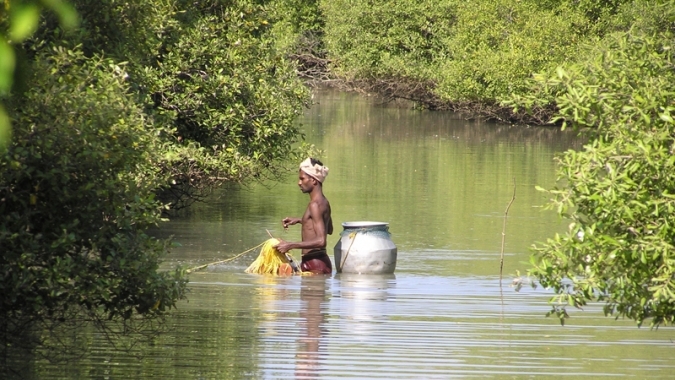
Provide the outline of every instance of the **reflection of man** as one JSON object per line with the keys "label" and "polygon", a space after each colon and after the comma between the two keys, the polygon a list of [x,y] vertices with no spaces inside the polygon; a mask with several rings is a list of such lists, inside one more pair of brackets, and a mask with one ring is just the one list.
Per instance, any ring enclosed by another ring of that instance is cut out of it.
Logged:
{"label": "reflection of man", "polygon": [[332,234],[333,230],[330,205],[322,191],[322,185],[328,174],[328,169],[319,160],[308,158],[300,164],[298,185],[303,193],[309,194],[310,200],[306,210],[302,218],[285,217],[282,222],[284,228],[298,223],[302,224],[302,242],[288,242],[281,240],[275,247],[284,254],[292,249],[302,249],[302,257],[301,270],[318,274],[332,274],[332,265],[326,251],[327,234]]}
{"label": "reflection of man", "polygon": [[322,304],[325,300],[326,292],[326,283],[325,279],[318,277],[302,277],[300,298],[305,304],[301,307],[299,312],[301,333],[298,341],[299,345],[296,357],[296,366],[295,377],[299,379],[314,379],[319,378],[320,350],[320,341],[325,332],[325,311],[322,311]]}

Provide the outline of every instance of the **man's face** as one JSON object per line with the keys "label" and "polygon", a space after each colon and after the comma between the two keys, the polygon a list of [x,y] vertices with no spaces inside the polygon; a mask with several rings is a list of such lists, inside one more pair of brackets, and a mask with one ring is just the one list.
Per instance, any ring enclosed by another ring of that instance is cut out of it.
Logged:
{"label": "man's face", "polygon": [[315,179],[307,174],[303,171],[299,169],[299,178],[298,185],[303,193],[308,193],[312,191],[315,184],[314,181],[316,181]]}

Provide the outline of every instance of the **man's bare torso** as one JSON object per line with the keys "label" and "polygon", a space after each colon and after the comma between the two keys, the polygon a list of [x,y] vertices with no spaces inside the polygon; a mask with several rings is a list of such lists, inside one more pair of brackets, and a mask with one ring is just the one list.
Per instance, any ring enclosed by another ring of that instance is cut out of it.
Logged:
{"label": "man's bare torso", "polygon": [[[302,217],[302,240],[305,241],[312,240],[317,237],[317,233],[314,222],[311,217],[310,208],[315,202],[321,212],[323,225],[327,234],[332,234],[333,228],[330,204],[326,198],[322,197],[321,199],[311,201]],[[317,249],[302,249],[302,255]],[[325,245],[322,249],[326,249]]]}

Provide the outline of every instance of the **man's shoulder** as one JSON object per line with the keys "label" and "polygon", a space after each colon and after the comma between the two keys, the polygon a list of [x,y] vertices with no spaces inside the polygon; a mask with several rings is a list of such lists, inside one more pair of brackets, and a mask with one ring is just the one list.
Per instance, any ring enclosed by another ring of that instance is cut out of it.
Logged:
{"label": "man's shoulder", "polygon": [[324,197],[321,198],[312,200],[311,199],[308,205],[308,208],[317,207],[320,209],[325,209],[330,207],[328,200]]}
{"label": "man's shoulder", "polygon": [[316,203],[320,206],[325,206],[329,205],[329,201],[328,200],[325,196],[322,196],[321,198],[311,201]]}

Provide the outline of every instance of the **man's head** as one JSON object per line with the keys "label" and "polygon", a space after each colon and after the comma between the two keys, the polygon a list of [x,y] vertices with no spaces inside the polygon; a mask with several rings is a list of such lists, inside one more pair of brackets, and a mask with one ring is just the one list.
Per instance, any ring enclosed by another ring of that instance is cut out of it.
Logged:
{"label": "man's head", "polygon": [[323,183],[328,174],[329,170],[328,168],[324,166],[322,162],[316,159],[312,158],[308,158],[300,164],[300,170],[317,180],[318,182]]}

